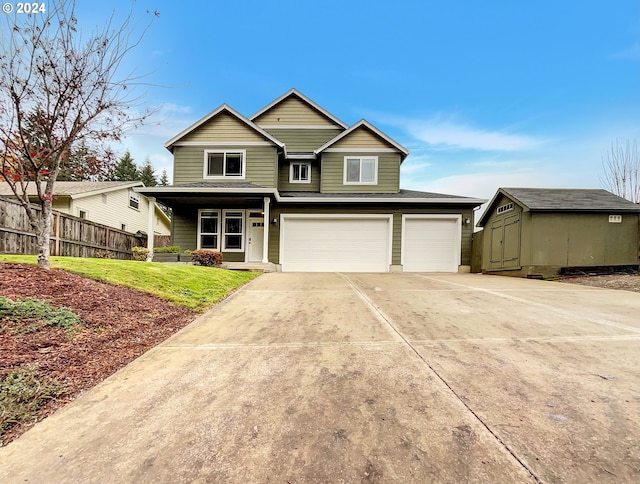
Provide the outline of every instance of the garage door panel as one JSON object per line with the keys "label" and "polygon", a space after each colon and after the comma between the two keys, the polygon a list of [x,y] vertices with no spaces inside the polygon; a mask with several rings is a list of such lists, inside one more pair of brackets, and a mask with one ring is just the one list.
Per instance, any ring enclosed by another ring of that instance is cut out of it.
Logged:
{"label": "garage door panel", "polygon": [[303,218],[284,217],[283,222],[282,253],[282,270],[288,272],[325,272],[329,271],[358,272],[388,272],[390,262],[390,217],[378,218],[321,218],[310,216]]}
{"label": "garage door panel", "polygon": [[407,272],[457,272],[459,261],[460,245],[458,233],[460,229],[458,220],[454,218],[406,218],[404,222],[403,270]]}

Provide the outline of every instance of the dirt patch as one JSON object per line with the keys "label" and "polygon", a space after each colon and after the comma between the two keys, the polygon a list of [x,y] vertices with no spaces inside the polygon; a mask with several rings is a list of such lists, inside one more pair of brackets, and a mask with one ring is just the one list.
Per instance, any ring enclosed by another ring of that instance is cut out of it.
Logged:
{"label": "dirt patch", "polygon": [[[31,297],[46,300],[53,306],[66,306],[83,319],[84,327],[69,337],[63,328],[46,327],[32,333],[20,334],[12,330],[10,322],[0,320],[0,354],[0,375],[4,376],[12,370],[36,364],[39,376],[55,378],[65,386],[65,391],[61,398],[51,401],[42,408],[38,416],[40,420],[75,398],[191,322],[198,313],[175,305],[142,292],[89,279],[60,270],[43,270],[31,265],[0,263],[0,294],[13,299]],[[3,445],[18,437],[36,422],[13,426],[2,438]]]}
{"label": "dirt patch", "polygon": [[568,277],[560,279],[560,282],[570,283],[610,289],[624,290],[636,292],[640,292],[640,274],[617,274],[615,275],[600,275],[586,276]]}

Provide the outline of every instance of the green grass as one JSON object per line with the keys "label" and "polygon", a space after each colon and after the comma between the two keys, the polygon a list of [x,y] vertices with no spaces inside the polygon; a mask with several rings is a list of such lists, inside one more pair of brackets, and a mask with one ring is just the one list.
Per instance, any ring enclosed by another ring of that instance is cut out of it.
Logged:
{"label": "green grass", "polygon": [[[95,279],[140,290],[182,306],[196,310],[202,310],[214,304],[225,297],[229,292],[256,277],[259,273],[242,271],[235,271],[206,267],[178,264],[147,263],[147,262],[106,259],[62,257],[50,257],[51,267],[61,269]],[[7,255],[0,255],[0,262],[37,264],[37,256]]]}

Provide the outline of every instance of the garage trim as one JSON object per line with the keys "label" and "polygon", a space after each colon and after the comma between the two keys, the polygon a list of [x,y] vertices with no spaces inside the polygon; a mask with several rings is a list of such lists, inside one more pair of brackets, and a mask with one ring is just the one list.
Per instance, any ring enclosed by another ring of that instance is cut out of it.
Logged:
{"label": "garage trim", "polygon": [[314,220],[323,219],[359,220],[366,219],[370,220],[372,219],[383,220],[387,222],[388,232],[387,251],[385,264],[388,272],[392,260],[393,238],[393,214],[337,214],[327,213],[323,214],[313,213],[281,213],[279,221],[280,226],[279,243],[279,263],[282,267],[286,260],[284,243],[286,232],[286,219],[310,219]]}
{"label": "garage trim", "polygon": [[402,214],[402,221],[401,254],[401,262],[404,271],[406,252],[405,244],[406,240],[406,223],[407,219],[438,220],[454,220],[456,223],[456,230],[454,242],[454,249],[455,251],[453,259],[454,267],[451,268],[453,272],[457,272],[461,263],[461,242],[462,220],[462,214]]}

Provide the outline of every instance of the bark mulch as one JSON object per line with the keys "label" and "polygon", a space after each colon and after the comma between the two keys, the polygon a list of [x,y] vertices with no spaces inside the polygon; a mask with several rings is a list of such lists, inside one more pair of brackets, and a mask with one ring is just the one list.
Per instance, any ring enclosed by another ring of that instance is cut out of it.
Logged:
{"label": "bark mulch", "polygon": [[[45,327],[33,332],[22,334],[11,329],[12,322],[0,320],[0,376],[4,376],[12,370],[36,364],[39,377],[54,377],[65,386],[65,392],[59,399],[49,401],[40,411],[38,420],[46,417],[168,337],[192,321],[198,313],[136,290],[104,283],[56,269],[44,270],[25,264],[0,263],[0,294],[11,299],[32,297],[45,300],[55,307],[64,306],[83,319],[84,326],[69,336],[63,328]],[[5,445],[23,433],[36,422],[11,427],[2,438],[0,445]]]}

